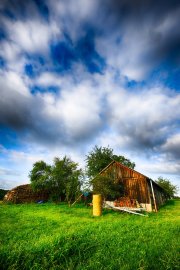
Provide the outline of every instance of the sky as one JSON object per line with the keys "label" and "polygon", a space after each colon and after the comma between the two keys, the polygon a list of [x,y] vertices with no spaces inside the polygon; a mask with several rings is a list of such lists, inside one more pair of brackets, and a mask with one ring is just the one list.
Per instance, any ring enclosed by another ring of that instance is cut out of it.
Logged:
{"label": "sky", "polygon": [[122,155],[136,163],[136,170],[155,180],[160,176],[171,180],[173,184],[180,186],[180,26],[180,2],[175,0],[133,0],[52,0],[41,1],[37,0],[0,0],[0,188],[9,189],[21,184],[29,183],[29,172],[36,161],[43,160],[52,165],[53,157],[62,157],[66,155],[84,167],[86,156],[95,146],[112,147],[116,155]]}

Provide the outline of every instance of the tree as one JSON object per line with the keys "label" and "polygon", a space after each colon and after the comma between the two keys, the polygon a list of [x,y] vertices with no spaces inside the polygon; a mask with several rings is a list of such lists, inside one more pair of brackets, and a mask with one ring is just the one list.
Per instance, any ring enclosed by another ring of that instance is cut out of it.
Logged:
{"label": "tree", "polygon": [[52,168],[52,186],[55,194],[58,196],[62,195],[68,203],[70,205],[73,199],[74,199],[78,196],[80,192],[81,182],[82,170],[78,169],[78,163],[73,162],[71,159],[65,156],[63,159],[55,158],[54,161],[54,165]]}
{"label": "tree", "polygon": [[44,161],[39,161],[33,164],[33,168],[30,172],[29,175],[32,187],[35,190],[43,190],[48,188],[50,183],[51,173],[51,166],[46,164]]}
{"label": "tree", "polygon": [[124,165],[129,167],[130,168],[134,169],[135,165],[136,164],[123,156],[114,155],[113,153],[113,149],[112,149],[108,147],[101,147],[95,146],[91,152],[86,156],[86,169],[87,175],[89,178],[90,185],[93,186],[93,192],[96,193],[101,193],[104,198],[105,199],[109,198],[110,199],[114,199],[115,197],[122,196],[123,192],[123,188],[120,183],[118,183],[113,175],[99,175],[99,171],[100,172],[114,160],[120,162]]}
{"label": "tree", "polygon": [[178,187],[177,186],[172,184],[169,179],[164,178],[160,176],[155,182],[159,185],[166,191],[168,196],[172,198],[172,196],[173,198],[178,191]]}
{"label": "tree", "polygon": [[52,165],[51,182],[50,184],[52,192],[52,199],[57,201],[60,200],[64,200],[65,198],[65,182],[68,177],[69,173],[67,167],[67,160],[66,156],[61,159],[57,157],[54,158],[54,164]]}
{"label": "tree", "polygon": [[120,162],[124,165],[129,167],[130,168],[134,169],[135,165],[136,164],[123,156],[114,155],[113,153],[113,149],[112,149],[108,147],[101,147],[95,146],[91,152],[90,151],[86,157],[86,169],[88,177],[92,179],[94,177],[102,170],[111,162],[114,160]]}
{"label": "tree", "polygon": [[95,146],[91,152],[86,156],[86,162],[87,174],[89,178],[95,177],[99,172],[103,169],[112,161],[113,151],[111,148],[105,147],[101,147]]}
{"label": "tree", "polygon": [[113,155],[112,159],[119,162],[128,167],[132,169],[136,168],[135,167],[135,163],[130,161],[130,160],[126,158],[123,156],[121,156]]}
{"label": "tree", "polygon": [[56,157],[52,166],[48,165],[43,161],[36,162],[33,167],[29,175],[30,179],[33,189],[37,190],[48,189],[50,192],[52,199],[56,201],[58,200],[65,199],[70,206],[72,200],[78,195],[80,191],[82,171],[78,167],[78,163],[73,162],[71,159],[65,156],[61,159]]}

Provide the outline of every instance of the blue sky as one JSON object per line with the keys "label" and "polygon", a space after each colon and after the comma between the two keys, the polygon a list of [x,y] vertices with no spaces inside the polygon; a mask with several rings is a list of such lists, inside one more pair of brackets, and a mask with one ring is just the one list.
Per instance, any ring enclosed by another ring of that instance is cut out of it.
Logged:
{"label": "blue sky", "polygon": [[114,149],[114,153],[124,155],[136,163],[136,169],[155,180],[159,175],[171,180],[174,184],[179,185],[180,177],[180,30],[179,26],[180,10],[179,1],[158,0],[154,2],[149,0],[139,1],[121,0],[61,0],[49,1],[29,0],[25,1],[17,0],[8,0],[0,2],[0,165],[0,188],[10,188],[29,182],[28,174],[34,162],[41,160],[51,163],[54,157],[67,155],[84,167],[86,154],[96,145],[101,146],[109,146]]}

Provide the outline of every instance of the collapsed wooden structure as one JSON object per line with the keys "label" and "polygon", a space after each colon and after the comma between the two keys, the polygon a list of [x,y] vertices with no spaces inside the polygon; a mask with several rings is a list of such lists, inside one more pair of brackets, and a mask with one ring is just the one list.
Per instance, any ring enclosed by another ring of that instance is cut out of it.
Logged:
{"label": "collapsed wooden structure", "polygon": [[120,207],[116,206],[113,202],[109,201],[105,201],[104,206],[104,208],[112,209],[116,211],[126,212],[126,213],[138,215],[148,217],[148,215],[146,214],[143,213],[147,210],[146,209],[141,207],[139,208],[124,207]]}
{"label": "collapsed wooden structure", "polygon": [[104,176],[105,175],[111,178],[115,182],[120,184],[122,188],[122,196],[114,202],[114,206],[121,207],[140,207],[144,208],[149,212],[158,210],[160,206],[164,204],[168,197],[164,189],[158,185],[158,184],[148,177],[136,171],[125,166],[119,162],[112,161],[109,165],[102,170],[99,174]]}
{"label": "collapsed wooden structure", "polygon": [[37,192],[33,191],[30,184],[25,184],[27,185],[21,185],[16,187],[8,192],[4,197],[3,201],[7,203],[16,203],[14,204],[21,203],[28,203],[42,201],[47,201],[49,197],[49,192],[47,191],[39,191]]}

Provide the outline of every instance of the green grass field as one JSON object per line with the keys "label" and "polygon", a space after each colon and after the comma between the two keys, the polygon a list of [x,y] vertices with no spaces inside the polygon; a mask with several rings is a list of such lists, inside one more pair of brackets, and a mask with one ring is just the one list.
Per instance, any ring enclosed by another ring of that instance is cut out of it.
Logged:
{"label": "green grass field", "polygon": [[94,218],[92,215],[92,209],[81,205],[77,205],[71,208],[64,204],[52,204],[48,203],[44,204],[8,205],[0,204],[0,269],[12,270],[19,269],[35,269],[39,270],[44,269],[77,269],[81,270],[86,269],[106,269],[111,270],[142,269],[180,269],[178,253],[178,230],[180,223],[179,215],[180,211],[180,201],[171,201],[157,213],[149,214],[149,217],[144,217],[120,213],[109,210],[104,210],[103,216]]}

